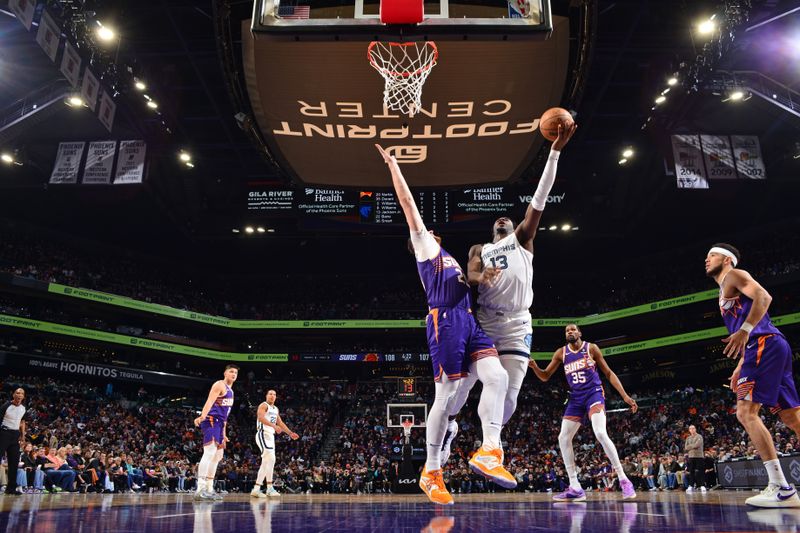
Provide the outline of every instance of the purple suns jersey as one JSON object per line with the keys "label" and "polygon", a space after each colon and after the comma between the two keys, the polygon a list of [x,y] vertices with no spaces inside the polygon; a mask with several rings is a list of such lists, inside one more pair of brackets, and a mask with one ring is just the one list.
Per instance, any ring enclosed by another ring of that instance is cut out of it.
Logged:
{"label": "purple suns jersey", "polygon": [[216,399],[208,414],[209,417],[213,417],[217,421],[226,421],[234,402],[234,394],[232,388],[226,385],[226,394]]}
{"label": "purple suns jersey", "polygon": [[602,383],[595,363],[589,352],[590,343],[584,341],[578,352],[573,352],[568,344],[564,348],[564,369],[566,378],[571,391],[576,392],[592,391],[598,388],[602,388]]}
{"label": "purple suns jersey", "polygon": [[[745,295],[741,294],[733,298],[724,298],[722,289],[720,289],[719,302],[720,311],[725,325],[731,334],[739,330],[749,314],[752,307],[753,300]],[[782,336],[782,333],[772,323],[768,313],[766,313],[751,332],[749,337],[756,337],[764,335],[776,334]]]}
{"label": "purple suns jersey", "polygon": [[437,256],[429,260],[417,263],[418,270],[426,295],[430,309],[439,308],[457,308],[470,309],[470,289],[462,270],[456,259],[440,247],[440,251]]}

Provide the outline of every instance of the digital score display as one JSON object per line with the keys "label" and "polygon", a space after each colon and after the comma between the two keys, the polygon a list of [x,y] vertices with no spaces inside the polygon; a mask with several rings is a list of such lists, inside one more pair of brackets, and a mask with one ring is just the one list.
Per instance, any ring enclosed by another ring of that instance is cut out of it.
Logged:
{"label": "digital score display", "polygon": [[401,398],[415,398],[417,394],[416,378],[410,377],[404,378],[398,378],[398,396]]}
{"label": "digital score display", "polygon": [[[306,187],[294,189],[254,189],[247,192],[247,211],[254,214],[277,215],[290,213],[306,219],[327,219],[374,225],[405,225],[406,221],[402,208],[394,192],[390,190],[375,190]],[[534,187],[530,185],[488,187],[467,187],[450,191],[434,190],[423,190],[413,192],[416,203],[424,222],[431,225],[507,215],[520,217],[531,200]],[[552,193],[547,200],[549,204],[564,204],[565,193]]]}

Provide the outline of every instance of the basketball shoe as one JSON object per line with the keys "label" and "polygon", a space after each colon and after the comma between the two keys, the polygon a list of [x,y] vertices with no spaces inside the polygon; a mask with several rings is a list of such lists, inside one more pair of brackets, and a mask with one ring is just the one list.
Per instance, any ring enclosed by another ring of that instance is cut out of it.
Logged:
{"label": "basketball shoe", "polygon": [[441,469],[429,472],[424,467],[420,476],[419,485],[428,497],[431,502],[441,505],[452,505],[454,502],[452,497],[448,491],[443,480]]}
{"label": "basketball shoe", "polygon": [[469,462],[469,466],[473,471],[482,475],[504,488],[511,489],[517,487],[517,482],[513,475],[508,472],[503,466],[503,452],[499,447],[488,451],[484,445],[475,452]]}
{"label": "basketball shoe", "polygon": [[756,507],[775,508],[785,508],[800,507],[800,499],[794,486],[780,487],[774,484],[770,484],[760,493],[745,500],[746,504]]}

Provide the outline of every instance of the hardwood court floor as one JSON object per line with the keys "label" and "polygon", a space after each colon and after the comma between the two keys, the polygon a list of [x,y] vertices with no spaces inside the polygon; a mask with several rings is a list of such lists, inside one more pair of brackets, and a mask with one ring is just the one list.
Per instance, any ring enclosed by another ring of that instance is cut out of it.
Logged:
{"label": "hardwood court floor", "polygon": [[548,494],[487,494],[455,495],[456,505],[447,507],[435,506],[419,495],[286,495],[268,500],[256,500],[241,494],[228,495],[222,502],[193,502],[191,495],[170,494],[74,495],[68,494],[44,495],[0,496],[0,531],[80,533],[138,531],[180,533],[258,532],[265,533],[291,531],[314,532],[456,532],[460,531],[506,533],[514,531],[599,532],[629,533],[674,531],[681,532],[736,532],[763,531],[794,532],[800,525],[800,509],[755,509],[744,506],[744,499],[754,493],[714,491],[704,494],[664,493],[640,493],[635,501],[621,501],[619,493],[590,494],[587,503],[560,504],[552,502]]}

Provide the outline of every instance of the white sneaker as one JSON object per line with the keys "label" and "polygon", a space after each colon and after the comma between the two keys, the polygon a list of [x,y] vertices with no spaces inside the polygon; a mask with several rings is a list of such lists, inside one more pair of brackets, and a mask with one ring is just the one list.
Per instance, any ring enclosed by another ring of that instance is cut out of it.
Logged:
{"label": "white sneaker", "polygon": [[266,494],[260,490],[255,490],[255,489],[250,492],[250,496],[256,498],[267,498]]}
{"label": "white sneaker", "polygon": [[138,485],[134,483],[132,485],[132,489],[135,490],[139,490],[141,487]]}
{"label": "white sneaker", "polygon": [[685,492],[688,493],[692,493],[694,491],[692,486],[689,486],[686,490]]}
{"label": "white sneaker", "polygon": [[794,486],[780,487],[776,485],[770,484],[760,494],[748,498],[745,503],[754,507],[775,508],[787,508],[800,507],[800,499]]}
{"label": "white sneaker", "polygon": [[445,467],[451,453],[451,445],[455,438],[458,432],[458,425],[455,420],[451,420],[448,424],[445,436],[441,450],[441,457],[440,466]]}
{"label": "white sneaker", "polygon": [[703,493],[707,492],[707,488],[705,486],[701,486],[700,490],[701,490],[702,494]]}
{"label": "white sneaker", "polygon": [[271,497],[278,497],[282,494],[273,487],[271,485],[266,492],[266,496]]}

